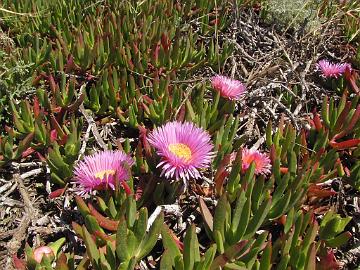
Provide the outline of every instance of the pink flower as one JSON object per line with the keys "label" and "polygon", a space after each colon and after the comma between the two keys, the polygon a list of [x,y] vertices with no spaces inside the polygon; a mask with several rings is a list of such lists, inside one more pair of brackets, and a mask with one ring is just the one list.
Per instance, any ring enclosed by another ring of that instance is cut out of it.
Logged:
{"label": "pink flower", "polygon": [[228,99],[233,100],[238,100],[245,94],[246,90],[246,88],[240,81],[229,78],[224,76],[219,75],[215,75],[217,76],[212,77],[211,81],[212,83],[212,87],[217,91],[219,91],[221,96]]}
{"label": "pink flower", "polygon": [[166,178],[173,178],[187,180],[191,177],[195,179],[201,177],[199,170],[208,167],[214,154],[212,151],[213,147],[209,134],[201,128],[196,127],[193,123],[187,122],[183,123],[179,122],[170,122],[152,131],[148,138],[149,143],[157,150],[157,154],[161,157],[161,161],[157,167],[162,167],[162,171],[161,175],[165,175]]}
{"label": "pink flower", "polygon": [[349,68],[351,71],[351,65],[348,63],[335,64],[330,62],[326,60],[320,60],[316,65],[317,70],[321,71],[323,77],[327,78],[331,78],[332,77],[337,78],[343,74],[345,72],[346,68]]}
{"label": "pink flower", "polygon": [[34,259],[37,263],[41,263],[43,256],[52,257],[54,256],[54,252],[53,251],[50,247],[46,246],[42,246],[37,248],[36,248],[33,253]]}
{"label": "pink flower", "polygon": [[[260,151],[243,148],[242,153],[242,171],[246,171],[250,166],[253,161],[255,162],[255,174],[267,174],[271,172],[271,165],[269,157],[265,154],[260,152]],[[233,153],[231,157],[231,162],[235,161],[236,153]]]}
{"label": "pink flower", "polygon": [[130,156],[121,151],[112,151],[108,150],[100,152],[87,156],[81,161],[76,164],[74,171],[74,176],[75,180],[84,190],[84,192],[89,192],[93,190],[99,190],[108,188],[115,189],[115,182],[117,178],[120,181],[126,181],[129,177],[129,169],[133,164],[134,162]]}

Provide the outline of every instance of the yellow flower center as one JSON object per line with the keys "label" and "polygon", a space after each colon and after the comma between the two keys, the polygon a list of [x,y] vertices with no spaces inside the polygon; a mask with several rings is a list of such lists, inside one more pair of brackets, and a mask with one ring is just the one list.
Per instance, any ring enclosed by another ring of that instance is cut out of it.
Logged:
{"label": "yellow flower center", "polygon": [[115,175],[115,170],[108,169],[110,170],[104,170],[96,173],[95,176],[95,177],[100,179],[103,180],[105,176]]}
{"label": "yellow flower center", "polygon": [[180,143],[173,143],[168,146],[169,151],[175,155],[179,158],[181,158],[185,160],[185,161],[189,161],[191,158],[192,154],[191,150],[187,145]]}

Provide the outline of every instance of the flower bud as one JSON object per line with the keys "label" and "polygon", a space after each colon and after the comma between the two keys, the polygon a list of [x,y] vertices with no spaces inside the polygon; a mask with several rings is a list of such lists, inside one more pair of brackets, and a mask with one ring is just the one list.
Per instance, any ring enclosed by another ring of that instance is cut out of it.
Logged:
{"label": "flower bud", "polygon": [[46,246],[42,246],[35,249],[33,255],[34,253],[34,258],[36,262],[41,263],[42,259],[44,255],[50,257],[54,257],[54,253],[52,249],[50,247]]}

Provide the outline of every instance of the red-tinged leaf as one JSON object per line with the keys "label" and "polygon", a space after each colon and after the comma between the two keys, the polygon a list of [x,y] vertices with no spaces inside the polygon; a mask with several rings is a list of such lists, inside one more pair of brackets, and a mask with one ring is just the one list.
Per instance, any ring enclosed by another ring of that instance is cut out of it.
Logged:
{"label": "red-tinged leaf", "polygon": [[218,168],[214,177],[215,187],[215,189],[219,195],[221,192],[223,187],[223,183],[225,179],[228,175],[228,173],[226,170],[226,169],[230,162],[231,156],[231,154],[226,154],[228,155],[225,155]]}
{"label": "red-tinged leaf", "polygon": [[337,120],[334,130],[337,132],[341,130],[341,128],[344,124],[344,122],[349,113],[349,112],[351,108],[351,101],[347,101],[345,106],[341,113],[340,114]]}
{"label": "red-tinged leaf", "polygon": [[185,117],[186,109],[185,105],[186,104],[182,105],[179,112],[177,116],[177,120],[181,122],[183,122]]}
{"label": "red-tinged leaf", "polygon": [[28,148],[24,151],[23,151],[21,155],[22,157],[23,158],[24,158],[30,155],[36,151],[32,148],[30,147]]}
{"label": "red-tinged leaf", "polygon": [[13,260],[13,264],[15,268],[15,269],[20,270],[24,270],[28,269],[26,267],[26,263],[23,259],[19,259],[15,253],[12,258]]}
{"label": "red-tinged leaf", "polygon": [[154,47],[153,52],[153,57],[155,62],[158,62],[159,53],[160,49],[160,45],[158,44]]}
{"label": "red-tinged leaf", "polygon": [[37,152],[36,153],[36,154],[40,160],[42,162],[46,162],[47,160],[46,159],[41,153]]}
{"label": "red-tinged leaf", "polygon": [[60,106],[53,106],[51,109],[53,113],[60,113],[62,109]]}
{"label": "red-tinged leaf", "polygon": [[61,188],[54,191],[49,194],[49,198],[52,199],[59,197],[63,195],[66,189],[66,186],[65,188]]}
{"label": "red-tinged leaf", "polygon": [[360,90],[356,83],[356,79],[354,77],[354,73],[353,75],[348,67],[345,70],[344,76],[346,80],[347,80],[350,85],[352,90],[358,95],[360,95]]}
{"label": "red-tinged leaf", "polygon": [[351,173],[351,172],[348,167],[344,167],[344,170],[347,177],[350,177]]}
{"label": "red-tinged leaf", "polygon": [[345,175],[344,168],[344,167],[341,162],[340,158],[338,158],[335,164],[335,168],[337,168],[338,175],[341,177],[343,177]]}
{"label": "red-tinged leaf", "polygon": [[218,19],[215,19],[211,21],[210,20],[209,25],[215,26],[216,25],[218,25],[219,21]]}
{"label": "red-tinged leaf", "polygon": [[305,269],[310,270],[316,270],[316,246],[315,242],[311,244],[308,254],[307,259],[307,264],[305,268]]}
{"label": "red-tinged leaf", "polygon": [[161,42],[163,49],[164,47],[165,52],[168,52],[169,48],[171,44],[171,42],[168,37],[164,32],[161,37]]}
{"label": "red-tinged leaf", "polygon": [[343,131],[338,134],[335,135],[332,140],[334,141],[343,137],[353,130],[354,126],[356,125],[360,118],[360,104],[359,104],[356,109],[355,113],[354,113],[350,122],[348,126]]}
{"label": "red-tinged leaf", "polygon": [[69,111],[67,112],[73,112],[77,111],[79,107],[83,102],[85,98],[85,94],[83,92],[79,97],[72,105],[68,106],[67,110]]}
{"label": "red-tinged leaf", "polygon": [[141,141],[144,151],[145,149],[145,154],[147,158],[150,158],[152,156],[152,152],[151,147],[147,139],[147,129],[144,127],[140,125],[138,125],[138,128],[140,132],[139,137]]}
{"label": "red-tinged leaf", "polygon": [[323,128],[320,117],[318,113],[314,112],[313,115],[313,119],[315,126],[316,130],[319,131]]}
{"label": "red-tinged leaf", "polygon": [[50,142],[55,142],[57,139],[57,131],[54,129],[50,131]]}
{"label": "red-tinged leaf", "polygon": [[83,233],[82,226],[81,226],[77,223],[76,222],[72,222],[72,227],[76,234],[82,238],[83,238]]}
{"label": "red-tinged leaf", "polygon": [[[27,151],[27,149],[31,143],[34,137],[34,132],[32,132],[28,134],[20,143],[18,147],[19,150],[21,151],[25,151],[25,148]],[[30,149],[29,151],[31,151]],[[30,152],[29,154],[31,154]]]}
{"label": "red-tinged leaf", "polygon": [[[329,179],[334,178],[338,176],[338,173],[336,169],[334,170],[329,173],[325,175],[321,175],[318,182],[323,182]],[[322,168],[322,174],[324,173]]]}
{"label": "red-tinged leaf", "polygon": [[320,148],[316,154],[316,158],[315,159],[317,163],[321,158],[324,153],[325,153],[325,149],[324,148]]}
{"label": "red-tinged leaf", "polygon": [[287,172],[289,171],[288,168],[284,167],[280,167],[280,172],[283,174],[289,173]]}
{"label": "red-tinged leaf", "polygon": [[53,94],[55,95],[55,94],[57,90],[57,86],[53,76],[50,74],[48,78],[49,80],[49,82],[50,88]]}
{"label": "red-tinged leaf", "polygon": [[[243,249],[248,242],[248,240],[243,240],[227,248],[223,254],[217,256],[213,261],[210,268],[212,270],[219,269],[219,268],[224,266],[236,256],[237,256],[238,253],[243,250]],[[243,255],[247,253],[251,249],[249,248],[243,253],[241,254]]]}
{"label": "red-tinged leaf", "polygon": [[315,184],[311,184],[313,185],[310,185],[307,193],[308,197],[324,198],[332,196],[337,194],[338,193],[332,190],[328,190],[324,189],[320,186]]}
{"label": "red-tinged leaf", "polygon": [[65,73],[71,73],[72,70],[79,70],[79,65],[78,67],[74,61],[74,57],[71,55],[69,55],[67,62],[65,65]]}
{"label": "red-tinged leaf", "polygon": [[56,266],[55,269],[58,270],[68,270],[70,269],[67,263],[67,258],[65,254],[63,253],[61,253],[56,262]]}
{"label": "red-tinged leaf", "polygon": [[210,211],[201,196],[198,197],[199,202],[200,210],[202,216],[206,224],[210,230],[211,231],[213,231],[213,217]]}
{"label": "red-tinged leaf", "polygon": [[6,125],[5,126],[5,131],[9,134],[13,136],[14,136],[14,133],[12,128]]}
{"label": "red-tinged leaf", "polygon": [[152,100],[149,96],[145,95],[142,95],[143,100],[150,105],[151,104],[153,103],[153,98]]}
{"label": "red-tinged leaf", "polygon": [[284,215],[282,215],[278,220],[278,222],[284,226],[285,226],[287,217]]}
{"label": "red-tinged leaf", "polygon": [[134,195],[133,194],[131,188],[129,186],[126,181],[120,181],[120,185],[121,185],[128,196]]}
{"label": "red-tinged leaf", "polygon": [[62,136],[61,140],[57,143],[60,145],[65,145],[67,141],[68,137],[67,133],[66,135],[65,133],[64,136]]}
{"label": "red-tinged leaf", "polygon": [[95,236],[107,242],[110,242],[113,246],[114,248],[115,246],[115,244],[116,240],[108,235],[100,231],[96,230],[94,233]]}
{"label": "red-tinged leaf", "polygon": [[221,195],[223,191],[223,184],[225,179],[229,176],[229,172],[225,171],[224,171],[216,178],[215,185],[215,189],[218,195]]}
{"label": "red-tinged leaf", "polygon": [[33,79],[32,83],[32,87],[33,85],[34,87],[38,86],[39,82],[45,77],[43,76],[45,75],[41,74],[37,76]]}
{"label": "red-tinged leaf", "polygon": [[53,114],[50,114],[50,119],[52,127],[56,130],[57,134],[62,138],[65,134],[60,125],[56,119]]}
{"label": "red-tinged leaf", "polygon": [[315,124],[313,120],[309,118],[308,117],[308,121],[312,129],[313,127],[315,130]]}
{"label": "red-tinged leaf", "polygon": [[320,257],[320,260],[317,265],[317,268],[315,269],[322,270],[335,270],[340,269],[340,265],[337,261],[334,254],[333,249],[332,251],[331,249],[326,251],[326,254],[320,254],[319,259]]}
{"label": "red-tinged leaf", "polygon": [[180,251],[181,252],[183,252],[184,246],[183,242],[180,241],[180,240],[171,229],[166,226],[167,229],[169,233],[172,237]]}
{"label": "red-tinged leaf", "polygon": [[360,143],[360,139],[352,139],[338,143],[334,141],[331,141],[329,142],[330,146],[337,150],[342,150],[354,147],[357,147]]}
{"label": "red-tinged leaf", "polygon": [[274,145],[275,144],[273,144],[270,149],[270,153],[269,157],[270,155],[271,164],[274,165],[274,163],[277,158],[276,149]]}
{"label": "red-tinged leaf", "polygon": [[119,221],[112,220],[101,215],[92,205],[93,204],[88,203],[88,207],[92,216],[95,218],[101,227],[110,231],[117,231],[117,226],[118,228]]}
{"label": "red-tinged leaf", "polygon": [[38,98],[35,95],[33,105],[33,109],[34,117],[37,118],[39,117],[40,113],[40,106]]}

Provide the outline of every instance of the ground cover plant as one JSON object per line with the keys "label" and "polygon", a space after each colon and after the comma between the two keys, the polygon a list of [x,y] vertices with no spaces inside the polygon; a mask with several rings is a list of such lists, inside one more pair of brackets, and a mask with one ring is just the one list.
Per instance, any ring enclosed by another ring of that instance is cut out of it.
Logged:
{"label": "ground cover plant", "polygon": [[3,0],[0,4],[0,202],[0,264],[3,269],[186,269],[356,269],[360,262],[359,203],[360,177],[360,82],[358,71],[360,65],[359,24],[360,5],[355,1],[304,1],[268,1],[238,0],[208,1],[204,0],[88,1]]}

